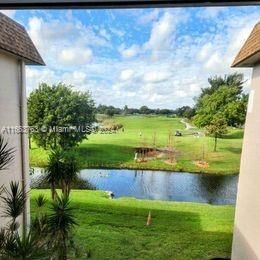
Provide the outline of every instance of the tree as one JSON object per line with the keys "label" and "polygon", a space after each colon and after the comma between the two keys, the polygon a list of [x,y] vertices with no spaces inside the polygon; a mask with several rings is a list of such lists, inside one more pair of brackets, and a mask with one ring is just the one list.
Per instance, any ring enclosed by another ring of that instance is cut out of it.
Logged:
{"label": "tree", "polygon": [[217,148],[217,139],[221,137],[223,134],[227,133],[227,124],[225,119],[223,115],[219,114],[213,118],[213,120],[206,126],[207,132],[208,134],[213,136],[214,138],[214,152],[216,152]]}
{"label": "tree", "polygon": [[101,104],[96,108],[96,112],[102,114],[107,114],[109,116],[113,116],[115,114],[122,114],[123,112],[123,110],[119,108],[113,107],[115,106],[111,106],[101,105]]}
{"label": "tree", "polygon": [[140,109],[139,108],[141,114],[150,114],[152,112],[151,109],[150,109],[146,106],[141,106]]}
{"label": "tree", "polygon": [[245,96],[241,92],[239,88],[235,87],[225,86],[220,86],[216,91],[209,95],[209,94],[204,95],[202,99],[200,100],[200,104],[197,108],[196,114],[194,118],[194,123],[199,127],[203,127],[209,125],[217,113],[221,113],[224,118],[229,126],[238,126],[243,125],[245,121],[246,113],[247,102]]}
{"label": "tree", "polygon": [[109,117],[113,117],[115,113],[113,109],[109,108],[108,107],[105,111],[105,114],[109,116]]}
{"label": "tree", "polygon": [[195,114],[195,109],[190,107],[189,107],[184,111],[183,116],[186,118],[191,119]]}
{"label": "tree", "polygon": [[176,110],[176,115],[179,117],[185,117],[189,119],[191,119],[195,114],[195,109],[190,107],[191,106],[183,106],[177,109]]}
{"label": "tree", "polygon": [[123,110],[123,114],[126,115],[129,113],[129,110],[127,105],[125,105]]}
{"label": "tree", "polygon": [[60,147],[67,149],[76,145],[84,139],[91,133],[91,126],[95,119],[95,112],[94,103],[89,92],[84,92],[74,91],[72,86],[68,86],[64,84],[60,83],[59,84],[50,86],[42,82],[36,90],[31,93],[28,99],[28,121],[29,125],[35,127],[37,131],[33,131],[31,135],[38,145],[47,149],[48,147],[53,148]]}
{"label": "tree", "polygon": [[205,88],[202,88],[202,91],[198,98],[196,98],[196,102],[197,100],[195,107],[200,107],[200,105],[202,98],[206,95],[211,95],[215,92],[221,87],[224,86],[233,87],[237,88],[237,89],[240,94],[242,93],[243,85],[245,82],[243,79],[243,74],[241,73],[232,73],[234,74],[225,75],[224,77],[218,76],[210,77],[208,80],[208,82],[210,86]]}

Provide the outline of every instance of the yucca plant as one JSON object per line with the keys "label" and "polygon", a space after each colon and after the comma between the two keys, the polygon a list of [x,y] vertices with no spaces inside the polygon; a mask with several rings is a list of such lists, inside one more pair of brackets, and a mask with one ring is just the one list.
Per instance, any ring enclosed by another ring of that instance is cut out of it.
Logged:
{"label": "yucca plant", "polygon": [[79,163],[75,155],[71,153],[67,153],[64,155],[63,168],[63,173],[61,176],[62,187],[62,191],[65,196],[69,196],[71,189],[72,184],[77,180],[78,176],[79,175],[77,175],[80,169]]}
{"label": "yucca plant", "polygon": [[67,196],[70,194],[72,184],[76,182],[78,176],[77,175],[80,169],[78,160],[77,159],[74,154],[60,150],[61,149],[56,149],[51,153],[46,171],[47,171],[46,179],[47,183],[49,183],[51,190],[52,195],[52,199],[56,199],[55,198],[57,194],[56,189],[58,187],[62,189],[62,193]]}
{"label": "yucca plant", "polygon": [[36,235],[34,236],[38,236],[40,240],[44,240],[40,242],[43,243],[47,238],[48,232],[47,227],[48,229],[47,221],[48,223],[48,217],[46,213],[44,211],[47,201],[46,197],[42,194],[41,194],[35,199],[36,205],[36,215],[32,220],[32,232]]}
{"label": "yucca plant", "polygon": [[27,195],[24,191],[22,187],[21,188],[19,184],[20,183],[11,181],[9,187],[4,187],[3,189],[3,193],[0,197],[4,205],[3,206],[3,216],[7,218],[10,218],[11,220],[9,228],[12,232],[15,232],[19,227],[18,221],[17,223],[16,220],[23,212],[24,211],[27,197]]}
{"label": "yucca plant", "polygon": [[8,147],[8,144],[4,139],[2,135],[0,135],[0,170],[4,170],[7,169],[8,165],[12,162],[14,158],[14,154],[15,150],[12,148]]}
{"label": "yucca plant", "polygon": [[[46,255],[47,243],[41,243],[42,240],[36,232],[28,231],[30,232],[24,232],[20,235],[18,231],[19,227],[19,223],[17,222],[17,218],[22,214],[25,208],[26,199],[27,195],[20,186],[18,182],[11,182],[9,188],[5,187],[3,191],[3,195],[1,195],[1,199],[3,203],[3,216],[10,219],[10,221],[5,228],[2,229],[0,233],[0,259],[45,259],[43,255]],[[43,203],[41,200],[41,204]]]}
{"label": "yucca plant", "polygon": [[51,241],[50,242],[51,249],[53,250],[55,256],[59,259],[63,260],[68,259],[68,254],[70,249],[72,249],[74,244],[72,235],[73,229],[77,224],[74,217],[73,213],[73,209],[70,205],[69,197],[65,195],[60,195],[62,196],[57,196],[55,200],[51,203],[51,209],[52,213],[48,216],[48,225],[50,232]]}
{"label": "yucca plant", "polygon": [[[17,218],[22,214],[25,209],[27,195],[17,182],[11,182],[8,188],[4,187],[0,194],[0,198],[3,204],[3,216],[10,219],[8,225],[0,231],[0,259],[67,259],[72,249],[77,253],[77,249],[73,240],[73,229],[76,223],[69,200],[68,194],[70,193],[71,185],[78,171],[75,157],[66,157],[63,152],[59,150],[52,153],[50,157],[49,164],[47,171],[47,180],[51,187],[53,201],[51,205],[51,215],[44,214],[44,207],[47,200],[42,194],[35,200],[38,208],[35,219],[32,221],[32,225],[29,232],[23,232],[21,236],[18,231],[19,225]],[[14,150],[8,147],[0,135],[0,170],[6,169],[8,165],[13,159]],[[55,190],[59,184],[62,188],[63,194],[60,198]]]}
{"label": "yucca plant", "polygon": [[[8,165],[12,162],[14,158],[14,154],[15,150],[12,148],[8,147],[8,144],[4,139],[2,135],[0,135],[0,171],[3,170],[7,169]],[[1,194],[3,190],[3,186],[0,186],[0,194]]]}
{"label": "yucca plant", "polygon": [[63,151],[59,150],[61,149],[57,149],[52,151],[49,157],[48,165],[46,169],[47,175],[46,174],[46,179],[47,183],[49,183],[51,191],[52,199],[56,199],[55,198],[57,194],[56,189],[60,182],[62,173],[63,173],[63,162],[64,158]]}
{"label": "yucca plant", "polygon": [[21,260],[38,259],[49,259],[49,257],[44,246],[39,246],[39,244],[37,238],[30,232],[21,236],[20,236],[18,232],[16,232],[13,234],[7,233],[5,237],[5,245],[4,249],[2,253],[2,259],[17,259]]}

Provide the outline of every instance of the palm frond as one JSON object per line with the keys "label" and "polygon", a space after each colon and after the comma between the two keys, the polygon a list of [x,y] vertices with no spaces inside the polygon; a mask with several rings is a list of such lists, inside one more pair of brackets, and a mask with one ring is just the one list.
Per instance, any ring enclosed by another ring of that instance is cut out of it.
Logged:
{"label": "palm frond", "polygon": [[17,231],[16,233],[12,234],[7,234],[6,239],[5,247],[3,251],[3,255],[7,257],[7,259],[47,259],[49,258],[44,245],[43,244],[39,244],[37,238],[33,236],[31,232],[22,236],[20,236]]}
{"label": "palm frond", "polygon": [[47,200],[45,196],[43,194],[39,194],[39,195],[35,200],[36,203],[38,208],[41,208],[46,205]]}
{"label": "palm frond", "polygon": [[50,229],[53,233],[57,232],[61,232],[65,235],[69,233],[74,226],[77,225],[75,218],[73,214],[73,209],[70,205],[70,201],[68,196],[61,195],[59,198],[59,196],[52,202],[51,207],[52,212],[49,216],[48,224]]}
{"label": "palm frond", "polygon": [[21,188],[18,182],[13,182],[13,180],[10,184],[10,187],[4,187],[3,191],[4,194],[0,196],[1,200],[2,200],[4,205],[3,206],[4,210],[3,211],[3,216],[12,218],[14,220],[21,215],[24,209],[26,202],[27,197],[27,193],[25,193],[22,187]]}
{"label": "palm frond", "polygon": [[4,139],[2,135],[0,135],[0,170],[4,170],[7,169],[8,165],[13,161],[14,157],[14,152],[15,152],[14,148],[10,148],[8,147],[8,143],[4,141]]}

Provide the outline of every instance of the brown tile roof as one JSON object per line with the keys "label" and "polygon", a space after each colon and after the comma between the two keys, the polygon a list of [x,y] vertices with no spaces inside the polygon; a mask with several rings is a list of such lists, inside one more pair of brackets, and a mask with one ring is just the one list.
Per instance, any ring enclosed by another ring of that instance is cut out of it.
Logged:
{"label": "brown tile roof", "polygon": [[18,56],[24,60],[26,64],[33,65],[45,65],[45,64],[29,36],[26,31],[24,27],[0,12],[0,49]]}
{"label": "brown tile roof", "polygon": [[260,22],[255,25],[250,35],[237,55],[232,65],[232,67],[252,67],[258,62],[260,62]]}

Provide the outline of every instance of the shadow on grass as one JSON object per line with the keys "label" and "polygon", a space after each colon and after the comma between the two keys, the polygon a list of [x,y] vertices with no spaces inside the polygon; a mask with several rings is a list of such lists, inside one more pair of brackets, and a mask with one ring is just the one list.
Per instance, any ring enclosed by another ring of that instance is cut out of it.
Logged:
{"label": "shadow on grass", "polygon": [[225,150],[235,154],[241,154],[242,148],[228,147],[226,148],[225,149]]}
{"label": "shadow on grass", "polygon": [[234,131],[230,133],[223,136],[222,139],[242,139],[244,135],[244,132],[241,130],[237,131]]}
{"label": "shadow on grass", "polygon": [[131,147],[118,145],[106,144],[91,144],[87,145],[82,145],[78,147],[77,146],[76,153],[78,154],[80,161],[84,164],[88,163],[88,166],[97,166],[115,163],[119,164],[129,162],[131,159],[134,160],[134,149]]}

